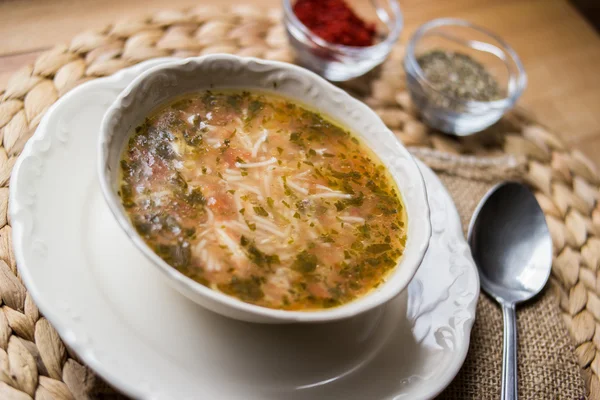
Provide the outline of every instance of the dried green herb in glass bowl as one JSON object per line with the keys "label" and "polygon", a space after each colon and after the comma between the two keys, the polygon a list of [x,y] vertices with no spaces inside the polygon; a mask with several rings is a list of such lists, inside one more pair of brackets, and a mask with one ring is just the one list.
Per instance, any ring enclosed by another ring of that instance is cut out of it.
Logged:
{"label": "dried green herb in glass bowl", "polygon": [[420,27],[409,40],[404,61],[408,89],[415,106],[419,111],[424,122],[434,128],[450,134],[462,136],[481,131],[498,121],[506,111],[513,107],[525,88],[527,79],[522,63],[516,53],[502,39],[482,28],[460,19],[444,18],[428,22]]}
{"label": "dried green herb in glass bowl", "polygon": [[445,94],[460,100],[489,101],[500,99],[502,96],[497,80],[491,75],[483,65],[468,55],[463,53],[440,50],[436,49],[425,53],[417,57],[417,61],[422,70],[425,77],[435,89]]}

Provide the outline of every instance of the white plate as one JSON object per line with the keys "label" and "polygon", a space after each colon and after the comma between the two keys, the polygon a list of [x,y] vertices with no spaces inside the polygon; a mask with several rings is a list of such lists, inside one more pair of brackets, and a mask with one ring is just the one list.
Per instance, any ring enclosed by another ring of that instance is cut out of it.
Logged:
{"label": "white plate", "polygon": [[466,356],[479,288],[477,272],[461,230],[459,217],[449,195],[430,169],[420,164],[426,181],[432,214],[433,237],[425,259],[406,292],[386,306],[359,317],[333,324],[270,326],[238,322],[206,311],[170,288],[119,228],[100,193],[96,170],[98,130],[104,112],[123,88],[141,72],[165,60],[153,60],[122,71],[113,76],[88,82],[65,95],[49,110],[15,166],[11,182],[10,210],[15,252],[21,276],[38,306],[64,339],[86,363],[117,388],[134,397],[150,399],[405,399],[431,398],[444,389],[456,375]]}

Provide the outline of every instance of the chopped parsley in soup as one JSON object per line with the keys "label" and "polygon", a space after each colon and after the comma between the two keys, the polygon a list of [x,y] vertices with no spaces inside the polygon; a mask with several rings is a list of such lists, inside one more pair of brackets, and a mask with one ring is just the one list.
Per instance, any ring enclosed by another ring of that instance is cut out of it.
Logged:
{"label": "chopped parsley in soup", "polygon": [[261,92],[207,91],[179,98],[156,111],[132,132],[121,161],[121,200],[136,230],[157,255],[186,276],[212,289],[256,305],[284,310],[314,310],[341,305],[366,294],[384,281],[403,253],[406,240],[406,216],[397,187],[389,173],[373,152],[348,130],[290,100]]}

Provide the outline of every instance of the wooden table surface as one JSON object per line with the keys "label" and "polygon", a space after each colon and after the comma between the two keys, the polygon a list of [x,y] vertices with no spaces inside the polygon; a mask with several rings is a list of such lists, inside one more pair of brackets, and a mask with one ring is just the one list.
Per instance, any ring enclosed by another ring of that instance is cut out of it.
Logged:
{"label": "wooden table surface", "polygon": [[[529,76],[529,85],[519,104],[536,116],[538,120],[550,127],[569,143],[600,165],[600,37],[578,12],[565,0],[402,0],[401,4],[405,17],[404,40],[422,23],[437,17],[460,17],[486,27],[503,37],[521,57]],[[244,2],[264,7],[279,7],[279,0],[25,0],[0,0],[0,88],[1,92],[12,72],[35,59],[40,53],[56,44],[65,42],[81,31],[98,28],[126,16],[145,14],[165,8],[183,8],[197,5],[203,1],[226,5]]]}

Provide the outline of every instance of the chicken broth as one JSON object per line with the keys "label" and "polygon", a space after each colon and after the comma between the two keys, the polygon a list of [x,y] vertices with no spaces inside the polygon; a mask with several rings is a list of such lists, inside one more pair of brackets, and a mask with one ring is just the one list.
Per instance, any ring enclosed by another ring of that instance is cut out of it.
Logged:
{"label": "chicken broth", "polygon": [[207,91],[181,97],[156,111],[133,131],[121,160],[121,200],[136,230],[157,255],[186,276],[206,286],[249,303],[271,308],[290,310],[314,310],[340,305],[364,295],[384,281],[403,253],[406,240],[406,216],[397,187],[383,164],[356,136],[315,112],[284,98],[258,92],[216,92]]}

